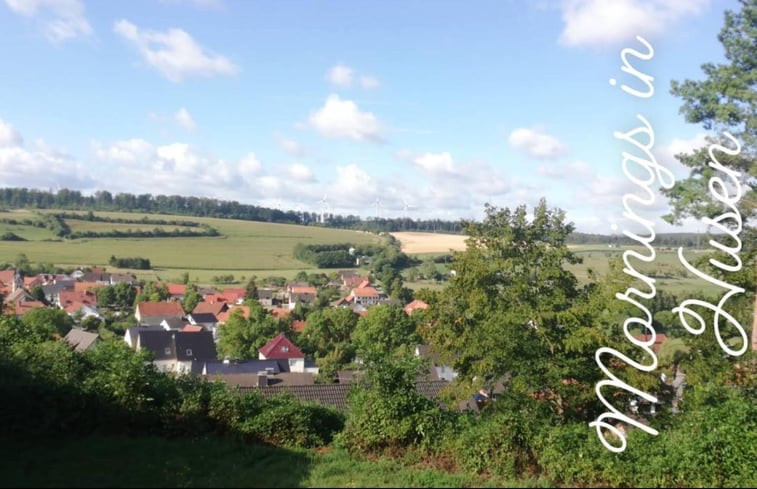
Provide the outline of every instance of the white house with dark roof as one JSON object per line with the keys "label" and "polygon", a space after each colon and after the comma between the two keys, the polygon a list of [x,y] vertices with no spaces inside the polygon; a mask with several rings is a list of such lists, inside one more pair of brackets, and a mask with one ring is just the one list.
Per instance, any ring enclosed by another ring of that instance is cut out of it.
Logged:
{"label": "white house with dark roof", "polygon": [[166,331],[162,329],[136,330],[136,351],[145,349],[153,353],[153,363],[157,369],[163,372],[181,374],[199,373],[206,361],[215,359],[217,356],[214,342],[211,333],[206,331],[198,332]]}

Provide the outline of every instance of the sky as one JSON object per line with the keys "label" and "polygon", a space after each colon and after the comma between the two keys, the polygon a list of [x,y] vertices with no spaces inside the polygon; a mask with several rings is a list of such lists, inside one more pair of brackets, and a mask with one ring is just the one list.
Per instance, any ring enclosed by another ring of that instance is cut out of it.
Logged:
{"label": "sky", "polygon": [[[679,113],[681,102],[669,93],[671,80],[702,79],[701,64],[724,61],[718,37],[725,10],[738,10],[737,0],[606,0],[386,1],[131,0],[127,2],[72,0],[0,0],[0,186],[121,192],[210,197],[290,210],[388,217],[482,219],[486,202],[498,207],[533,206],[544,196],[549,206],[563,209],[578,231],[607,234],[631,225],[623,217],[622,196],[639,188],[622,174],[622,154],[630,146],[612,135],[638,127],[637,113],[649,119],[655,133],[654,156],[680,179],[688,173],[672,156],[704,145],[704,128],[687,123]],[[634,80],[620,70],[622,48],[644,50],[636,35],[649,40],[655,52],[650,61],[633,60],[635,67],[654,77],[654,95],[646,100],[623,93],[619,86]],[[661,222],[668,206],[661,196],[654,205],[637,209],[663,232],[705,230],[692,219],[675,228]]]}

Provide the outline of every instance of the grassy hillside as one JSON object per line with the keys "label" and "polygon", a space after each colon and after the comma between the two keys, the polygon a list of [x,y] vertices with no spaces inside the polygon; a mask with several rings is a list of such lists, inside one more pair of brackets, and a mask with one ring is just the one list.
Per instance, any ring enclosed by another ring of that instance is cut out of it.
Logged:
{"label": "grassy hillside", "polygon": [[[313,269],[312,265],[294,259],[291,252],[297,243],[349,243],[362,244],[375,242],[375,235],[362,232],[303,226],[195,217],[117,213],[94,213],[99,216],[132,219],[150,218],[185,220],[209,225],[218,230],[222,236],[214,237],[167,238],[93,238],[70,240],[54,240],[55,236],[46,229],[0,223],[0,234],[11,231],[30,241],[22,242],[0,242],[0,262],[11,262],[23,251],[32,262],[43,262],[63,266],[107,265],[110,255],[148,257],[159,275],[176,276],[188,270],[193,280],[208,281],[211,276],[219,273],[241,275],[294,275],[296,271]],[[122,230],[153,229],[155,225],[140,225],[129,223],[86,222],[74,219],[67,221],[72,230],[90,229],[101,232],[117,229]],[[2,217],[19,219],[34,218],[27,210],[3,213]],[[170,230],[179,226],[159,226]]]}
{"label": "grassy hillside", "polygon": [[456,475],[429,469],[411,469],[389,461],[357,461],[340,450],[325,449],[321,450],[289,449],[239,444],[217,438],[206,438],[194,440],[144,437],[91,436],[77,439],[34,440],[0,439],[0,487],[487,487],[500,487],[502,482],[480,480],[472,476]]}

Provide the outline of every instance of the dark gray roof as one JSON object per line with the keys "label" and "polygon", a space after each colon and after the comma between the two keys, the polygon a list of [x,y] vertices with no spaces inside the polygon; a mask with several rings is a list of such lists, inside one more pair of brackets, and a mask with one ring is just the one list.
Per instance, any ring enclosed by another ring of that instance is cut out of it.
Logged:
{"label": "dark gray roof", "polygon": [[175,359],[181,361],[193,360],[198,361],[211,360],[217,357],[214,340],[211,333],[206,331],[196,332],[167,331],[162,330],[151,329],[138,331],[140,348],[149,350],[154,354],[154,360],[168,360]]}
{"label": "dark gray roof", "polygon": [[273,290],[269,289],[258,289],[258,299],[271,299],[273,296]]}
{"label": "dark gray roof", "polygon": [[84,352],[94,345],[99,338],[99,334],[89,332],[79,329],[73,328],[69,332],[65,337],[65,341],[71,345],[78,352]]}
{"label": "dark gray roof", "polygon": [[213,337],[211,332],[206,331],[200,332],[176,332],[175,341],[178,360],[194,360],[201,361],[218,358]]}
{"label": "dark gray roof", "polygon": [[74,289],[74,281],[65,280],[67,281],[59,281],[53,284],[42,285],[42,289],[45,295],[51,295],[59,292],[63,290],[70,290]]}
{"label": "dark gray roof", "polygon": [[[312,385],[284,385],[261,387],[240,387],[239,392],[249,392],[254,389],[258,389],[264,397],[269,398],[285,393],[289,393],[302,402],[313,402],[342,411],[346,411],[348,407],[348,396],[353,384],[314,384]],[[442,389],[450,384],[445,381],[425,381],[416,383],[417,392],[430,399],[438,399]]]}
{"label": "dark gray roof", "polygon": [[218,321],[217,317],[211,313],[192,313],[190,315],[193,321],[200,324],[217,323]]}
{"label": "dark gray roof", "polygon": [[185,325],[185,321],[181,318],[175,317],[169,317],[164,319],[161,323],[165,321],[169,328],[172,329],[180,329]]}
{"label": "dark gray roof", "polygon": [[268,368],[272,369],[273,373],[277,374],[282,371],[277,360],[252,360],[237,362],[231,361],[227,364],[220,360],[205,361],[205,367],[208,375],[221,375],[244,374],[255,374],[264,371]]}

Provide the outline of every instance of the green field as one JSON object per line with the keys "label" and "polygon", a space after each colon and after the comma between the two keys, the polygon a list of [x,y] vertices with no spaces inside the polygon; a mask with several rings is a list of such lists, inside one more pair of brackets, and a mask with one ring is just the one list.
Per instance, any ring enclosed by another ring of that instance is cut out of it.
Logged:
{"label": "green field", "polygon": [[293,487],[503,487],[503,483],[513,487],[524,487],[522,480],[516,483],[481,479],[470,475],[454,474],[428,469],[412,469],[390,461],[358,461],[341,450],[328,448],[324,450],[286,449],[267,446],[246,445],[219,438],[187,439],[167,439],[154,437],[94,436],[84,438],[60,438],[41,440],[0,438],[0,487]]}
{"label": "green field", "polygon": [[[191,279],[206,282],[215,274],[233,274],[237,277],[255,275],[260,277],[268,275],[292,276],[300,270],[315,271],[313,266],[295,259],[291,253],[297,243],[313,244],[342,243],[366,244],[376,242],[376,235],[356,231],[234,220],[193,217],[123,213],[95,213],[113,218],[183,220],[211,225],[222,234],[218,237],[162,238],[92,238],[56,241],[42,241],[55,238],[49,231],[31,226],[12,226],[17,234],[30,240],[26,242],[0,242],[0,262],[12,262],[23,252],[32,263],[50,263],[64,267],[89,266],[106,266],[111,255],[122,257],[142,257],[150,259],[155,270],[145,275],[177,277],[184,271],[190,272]],[[101,230],[136,228],[140,225],[67,220],[73,230],[73,225],[102,226]],[[32,216],[28,213],[6,212],[3,217],[20,219]],[[168,230],[176,226],[162,226]],[[150,230],[156,225],[145,225]]]}

